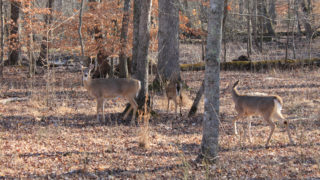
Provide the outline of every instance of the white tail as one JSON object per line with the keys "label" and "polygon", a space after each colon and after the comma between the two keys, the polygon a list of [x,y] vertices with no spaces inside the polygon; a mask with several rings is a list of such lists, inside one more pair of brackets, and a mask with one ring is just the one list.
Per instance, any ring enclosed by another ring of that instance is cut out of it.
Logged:
{"label": "white tail", "polygon": [[[236,135],[237,133],[236,121],[241,118],[253,116],[251,115],[259,115],[263,117],[264,119],[269,125],[271,129],[268,139],[266,143],[266,147],[268,146],[273,133],[275,128],[275,123],[273,122],[273,118],[282,120],[285,124],[289,139],[291,144],[293,144],[294,143],[291,137],[290,131],[288,125],[288,123],[283,116],[281,112],[283,103],[281,97],[277,96],[258,96],[240,95],[237,90],[236,88],[239,82],[238,80],[232,87],[232,97],[235,104],[235,108],[238,113],[237,117],[233,120],[234,132]],[[251,141],[250,129],[248,130],[249,134],[249,140]],[[250,121],[249,124],[248,128],[250,128]]]}
{"label": "white tail", "polygon": [[91,70],[95,67],[91,65],[90,68],[83,68],[83,83],[85,88],[91,96],[95,98],[97,102],[97,121],[99,121],[99,111],[103,110],[102,111],[102,118],[105,122],[104,109],[104,100],[110,98],[118,97],[122,97],[127,98],[130,104],[130,107],[124,116],[124,120],[133,109],[133,115],[130,123],[134,123],[136,113],[138,106],[134,98],[139,93],[141,86],[140,81],[135,79],[124,78],[114,79],[92,79],[91,74]]}

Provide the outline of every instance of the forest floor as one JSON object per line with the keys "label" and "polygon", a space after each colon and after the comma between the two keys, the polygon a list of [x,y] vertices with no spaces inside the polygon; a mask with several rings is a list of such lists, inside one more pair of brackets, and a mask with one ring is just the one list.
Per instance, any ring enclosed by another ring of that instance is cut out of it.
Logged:
{"label": "forest floor", "polygon": [[[157,115],[151,117],[148,131],[142,130],[141,126],[130,126],[122,121],[119,115],[124,109],[126,101],[118,98],[110,100],[105,104],[107,117],[112,123],[103,124],[96,121],[96,104],[93,98],[89,97],[86,91],[81,85],[81,72],[71,72],[58,68],[51,72],[28,79],[26,68],[6,68],[0,86],[0,100],[12,97],[27,97],[27,99],[0,104],[0,178],[18,178],[41,179],[47,178],[64,179],[93,179],[101,177],[112,179],[219,179],[249,179],[256,178],[279,179],[314,179],[320,177],[320,69],[309,70],[303,69],[282,72],[275,70],[268,73],[232,72],[221,71],[221,89],[225,88],[228,83],[233,83],[236,79],[240,79],[239,92],[244,93],[256,92],[280,95],[284,101],[283,114],[289,121],[292,134],[295,145],[290,145],[286,132],[281,122],[277,122],[277,127],[273,135],[269,149],[264,148],[270,128],[260,117],[254,117],[252,123],[252,132],[253,142],[249,143],[244,132],[246,124],[244,120],[238,123],[239,135],[233,135],[231,121],[236,115],[230,93],[221,94],[220,120],[221,122],[219,143],[220,151],[217,163],[212,165],[204,163],[197,164],[193,162],[198,156],[202,135],[203,100],[200,105],[196,117],[188,118],[187,114],[204,75],[204,71],[194,72],[183,72],[183,78],[190,87],[185,91],[190,99],[183,108],[183,116],[176,119],[173,105],[168,115],[166,111],[166,98],[162,95],[155,95],[154,100],[154,109]],[[143,140],[148,143],[145,149],[139,145]]]}

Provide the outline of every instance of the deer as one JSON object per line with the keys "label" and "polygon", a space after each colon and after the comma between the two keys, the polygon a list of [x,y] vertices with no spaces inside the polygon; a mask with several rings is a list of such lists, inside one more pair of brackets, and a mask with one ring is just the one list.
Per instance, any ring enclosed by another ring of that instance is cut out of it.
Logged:
{"label": "deer", "polygon": [[177,118],[177,104],[178,106],[177,98],[179,98],[180,116],[182,116],[181,110],[182,108],[182,96],[181,92],[182,88],[182,83],[179,81],[170,81],[166,84],[165,89],[165,90],[167,98],[167,113],[169,112],[170,100],[172,100],[175,104],[175,114]]}
{"label": "deer", "polygon": [[[291,137],[288,121],[284,118],[281,112],[283,104],[283,101],[281,97],[276,95],[261,96],[251,95],[240,95],[237,89],[237,85],[239,84],[239,80],[234,83],[231,91],[233,100],[235,105],[235,108],[238,114],[232,121],[234,130],[234,134],[237,134],[237,127],[236,122],[241,118],[250,117],[254,115],[259,115],[263,117],[270,127],[270,133],[265,146],[267,148],[269,147],[269,143],[274,131],[276,126],[273,120],[276,119],[283,121],[291,144],[295,144],[294,143]],[[248,125],[248,132],[249,140],[251,143],[251,135],[250,133],[251,123],[249,120]],[[229,86],[227,89],[231,88]]]}
{"label": "deer", "polygon": [[84,87],[91,96],[96,99],[97,105],[97,120],[99,123],[99,113],[102,109],[102,119],[105,123],[104,108],[104,103],[105,99],[120,97],[126,98],[130,102],[130,107],[123,117],[125,120],[132,109],[134,114],[132,115],[131,124],[134,124],[136,113],[138,108],[138,104],[135,100],[135,98],[138,94],[141,88],[141,84],[139,80],[126,78],[118,78],[106,79],[102,78],[94,79],[92,77],[91,72],[95,67],[91,64],[89,68],[82,67],[83,83]]}

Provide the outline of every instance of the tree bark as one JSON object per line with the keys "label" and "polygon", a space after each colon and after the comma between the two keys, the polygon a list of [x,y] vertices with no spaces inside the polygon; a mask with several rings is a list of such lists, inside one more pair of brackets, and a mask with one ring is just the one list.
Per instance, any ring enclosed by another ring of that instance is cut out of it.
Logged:
{"label": "tree bark", "polygon": [[175,81],[181,79],[180,75],[179,58],[179,13],[178,0],[160,0],[159,3],[159,27],[158,34],[159,38],[158,41],[158,71],[160,76],[162,80],[171,80]]}
{"label": "tree bark", "polygon": [[82,31],[81,33],[82,25],[82,17],[84,5],[84,0],[81,0],[81,4],[79,16],[79,25],[78,30],[79,38],[81,49],[81,56],[84,57],[84,47],[82,37]]}
{"label": "tree bark", "polygon": [[119,60],[119,77],[124,78],[128,77],[128,65],[126,53],[127,49],[127,39],[129,20],[129,14],[130,4],[130,0],[125,0],[124,2],[123,15],[122,26],[120,38],[121,47],[120,51]]}
{"label": "tree bark", "polygon": [[249,16],[248,14],[247,19],[247,37],[248,35],[247,42],[247,56],[249,59],[252,53],[252,36],[251,31],[252,33],[251,28],[251,18],[252,20],[251,9],[250,0],[248,0],[247,3],[247,8]]}
{"label": "tree bark", "polygon": [[11,16],[12,24],[10,30],[9,50],[10,54],[8,60],[8,65],[15,65],[18,63],[19,55],[18,49],[19,41],[19,33],[18,35],[19,30],[18,21],[19,15],[20,3],[17,1],[11,1]]}
{"label": "tree bark", "polygon": [[133,21],[133,35],[132,60],[132,72],[134,75],[137,70],[138,53],[139,41],[139,27],[140,21],[141,9],[140,4],[141,6],[141,0],[134,0]]}
{"label": "tree bark", "polygon": [[4,53],[4,28],[3,13],[2,8],[3,10],[3,2],[4,1],[0,0],[0,17],[1,15],[0,20],[1,22],[0,26],[1,30],[0,39],[0,52],[1,50],[0,55],[0,78],[4,77],[3,76],[3,69],[4,63],[3,59]]}
{"label": "tree bark", "polygon": [[141,88],[140,92],[138,96],[138,101],[139,109],[141,109],[145,103],[145,99],[148,94],[148,58],[147,60],[149,44],[150,36],[150,27],[151,13],[151,9],[152,1],[150,0],[142,0],[141,3],[139,26],[139,42],[137,60],[137,69],[136,76],[138,80],[140,80],[141,84]]}
{"label": "tree bark", "polygon": [[274,36],[275,34],[274,27],[273,29],[272,19],[269,14],[267,10],[266,4],[265,0],[261,0],[261,3],[258,5],[262,7],[258,8],[260,9],[261,13],[265,18],[266,16],[265,21],[266,19],[266,26],[265,24],[266,30],[267,30],[269,35]]}
{"label": "tree bark", "polygon": [[239,7],[240,21],[241,23],[243,20],[243,16],[242,16],[244,12],[244,0],[239,0]]}
{"label": "tree bark", "polygon": [[312,27],[309,21],[310,11],[310,10],[305,3],[305,0],[299,0],[301,1],[300,4],[303,14],[303,16],[302,20],[305,30],[305,31],[307,38],[311,38],[313,31],[312,32]]}
{"label": "tree bark", "polygon": [[[108,73],[110,77],[111,71],[110,73],[111,68],[108,62],[109,53],[106,50],[103,41],[103,34],[101,28],[100,29],[101,23],[97,20],[95,20],[95,24],[96,24],[93,28],[94,34],[94,38],[97,44],[97,57],[95,65],[96,65],[95,70],[92,75],[92,78],[105,78]],[[89,6],[89,7],[91,11],[94,11],[96,8],[92,5]],[[97,2],[97,0],[89,0],[89,2]]]}
{"label": "tree bark", "polygon": [[205,78],[205,88],[204,93],[205,97],[203,127],[203,134],[201,146],[201,151],[197,159],[203,159],[209,162],[216,162],[218,154],[219,122],[219,99],[220,69],[220,53],[221,49],[222,29],[222,23],[224,4],[224,0],[210,0],[210,10],[208,16],[208,26],[207,49],[206,61]]}
{"label": "tree bark", "polygon": [[[50,48],[48,47],[47,46],[47,38],[49,38],[45,35],[44,34],[41,45],[40,54],[36,62],[38,66],[42,66],[46,64],[45,61],[45,60],[47,56],[47,48]],[[45,19],[47,31],[49,30],[49,27],[52,21],[52,17],[53,7],[54,0],[48,0],[47,7],[50,11],[50,14],[45,15]]]}
{"label": "tree bark", "polygon": [[270,0],[269,5],[269,14],[272,21],[272,24],[277,24],[276,19],[277,16],[275,2],[277,0]]}
{"label": "tree bark", "polygon": [[226,60],[227,53],[227,49],[226,45],[227,47],[226,30],[227,26],[226,25],[226,21],[228,14],[228,0],[224,0],[224,10],[223,17],[222,26],[223,30],[222,28],[223,35],[222,39],[223,43],[223,61],[226,62],[227,58]]}

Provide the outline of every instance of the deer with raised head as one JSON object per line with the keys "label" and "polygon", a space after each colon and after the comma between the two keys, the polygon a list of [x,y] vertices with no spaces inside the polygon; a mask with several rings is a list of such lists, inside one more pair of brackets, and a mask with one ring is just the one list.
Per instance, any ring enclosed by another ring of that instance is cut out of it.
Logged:
{"label": "deer with raised head", "polygon": [[[235,104],[235,108],[238,114],[232,121],[234,129],[234,134],[237,134],[237,128],[236,121],[241,118],[250,117],[254,115],[259,115],[263,117],[265,121],[269,124],[271,131],[268,138],[265,146],[268,147],[271,138],[276,126],[273,120],[275,119],[282,120],[285,126],[291,144],[295,144],[294,143],[291,137],[290,131],[287,120],[286,121],[281,112],[283,102],[281,97],[275,95],[273,96],[266,96],[244,95],[240,95],[236,89],[239,82],[239,79],[232,87],[231,94],[232,92],[232,98]],[[251,124],[249,121],[248,126],[248,132],[249,140],[251,143],[251,137],[250,130]],[[231,87],[227,88],[228,89]]]}
{"label": "deer with raised head", "polygon": [[[169,112],[170,100],[172,100],[175,104],[175,112],[177,118],[177,107],[179,103],[180,110],[180,116],[182,116],[181,112],[182,106],[182,92],[181,94],[182,88],[182,83],[179,81],[170,81],[170,83],[169,81],[165,87],[165,90],[167,98],[167,113]],[[179,99],[179,102],[178,101]]]}
{"label": "deer with raised head", "polygon": [[83,78],[83,83],[85,88],[92,97],[96,99],[97,103],[97,121],[99,121],[99,112],[103,111],[102,112],[102,118],[105,122],[104,109],[104,103],[105,99],[118,97],[122,97],[127,99],[130,103],[130,107],[123,117],[125,120],[132,109],[133,111],[133,115],[131,120],[131,124],[134,124],[136,113],[138,106],[135,100],[135,98],[138,94],[140,90],[141,86],[140,81],[135,79],[124,78],[112,79],[92,79],[91,74],[92,69],[95,67],[91,64],[89,68],[82,68]]}

